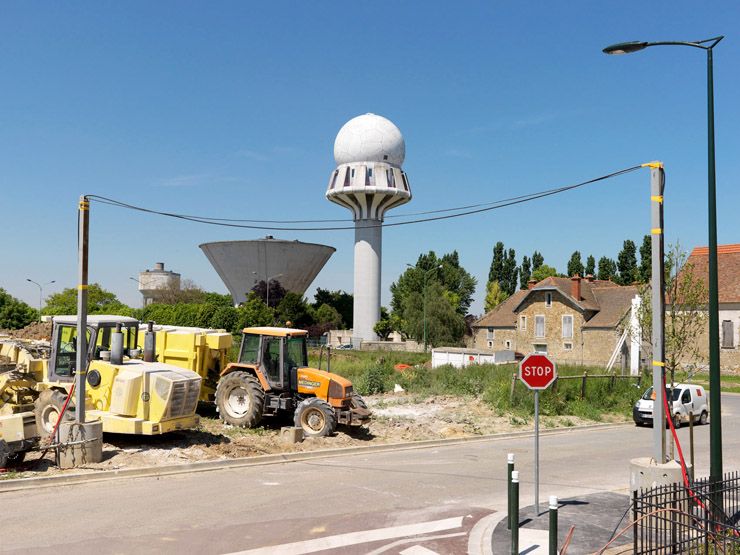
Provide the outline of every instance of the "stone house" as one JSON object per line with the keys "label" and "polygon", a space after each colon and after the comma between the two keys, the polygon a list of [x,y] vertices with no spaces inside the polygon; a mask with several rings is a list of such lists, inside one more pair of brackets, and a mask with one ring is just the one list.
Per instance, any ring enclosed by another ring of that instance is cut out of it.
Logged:
{"label": "stone house", "polygon": [[[740,244],[718,245],[718,289],[719,311],[720,363],[722,369],[740,369]],[[686,266],[692,269],[693,273],[704,281],[705,285],[708,289],[708,247],[695,247],[687,259]],[[698,339],[702,363],[708,364],[708,326]]]}
{"label": "stone house", "polygon": [[576,276],[571,278],[549,277],[537,283],[530,281],[528,289],[515,292],[512,296],[474,323],[472,347],[496,350],[510,349],[526,355],[532,352],[546,352],[557,362],[586,365],[606,366],[617,348],[623,370],[629,359],[630,341],[625,341],[623,335],[623,321],[630,311],[638,290],[636,286],[620,286],[610,281],[596,280],[591,276],[584,278]]}

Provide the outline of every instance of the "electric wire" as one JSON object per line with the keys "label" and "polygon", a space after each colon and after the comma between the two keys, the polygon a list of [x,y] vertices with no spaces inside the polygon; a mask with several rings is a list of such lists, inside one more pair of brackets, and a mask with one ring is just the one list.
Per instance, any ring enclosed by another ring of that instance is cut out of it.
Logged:
{"label": "electric wire", "polygon": [[[428,217],[388,223],[380,222],[376,225],[370,225],[365,227],[393,227],[455,218],[477,214],[550,196],[579,188],[638,170],[643,165],[637,165],[578,183],[492,202],[409,214],[404,216],[440,214]],[[287,223],[291,224],[314,223],[345,220],[245,220],[216,218],[167,212],[123,202],[118,200],[98,195],[86,195],[89,200],[104,204],[146,213],[190,221],[197,223],[226,227],[272,231],[325,231],[354,230],[355,226],[290,227],[269,225],[255,225],[235,222]]]}

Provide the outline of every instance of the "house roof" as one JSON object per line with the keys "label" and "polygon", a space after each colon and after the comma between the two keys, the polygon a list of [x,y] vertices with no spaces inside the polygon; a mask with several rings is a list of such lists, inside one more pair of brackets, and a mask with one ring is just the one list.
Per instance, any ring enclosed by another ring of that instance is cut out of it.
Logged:
{"label": "house roof", "polygon": [[[740,244],[718,245],[718,287],[720,303],[735,303],[740,302]],[[695,247],[685,263],[693,265],[693,270],[696,276],[702,280],[708,288],[708,247]]]}
{"label": "house roof", "polygon": [[549,277],[536,284],[531,289],[518,291],[491,311],[486,314],[473,324],[474,327],[487,327],[514,328],[517,321],[517,315],[523,303],[531,293],[545,291],[555,291],[586,315],[588,319],[584,327],[589,328],[615,328],[630,307],[631,300],[638,293],[637,286],[620,286],[610,281],[581,279],[581,298],[577,299],[571,295],[571,278]]}

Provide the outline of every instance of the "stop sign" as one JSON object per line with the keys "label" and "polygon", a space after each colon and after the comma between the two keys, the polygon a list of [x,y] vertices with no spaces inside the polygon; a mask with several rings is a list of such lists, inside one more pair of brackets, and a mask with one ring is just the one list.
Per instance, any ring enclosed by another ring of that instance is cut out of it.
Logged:
{"label": "stop sign", "polygon": [[522,360],[519,366],[519,378],[526,386],[533,390],[543,390],[548,388],[554,382],[557,377],[557,369],[555,363],[543,354],[538,354],[534,353],[527,356]]}

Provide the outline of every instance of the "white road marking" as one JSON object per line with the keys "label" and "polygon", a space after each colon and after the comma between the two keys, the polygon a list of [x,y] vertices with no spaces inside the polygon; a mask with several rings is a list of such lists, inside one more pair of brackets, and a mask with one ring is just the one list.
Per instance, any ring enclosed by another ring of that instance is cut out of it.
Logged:
{"label": "white road marking", "polygon": [[400,552],[400,555],[440,555],[436,552],[428,549],[422,546],[415,545]]}
{"label": "white road marking", "polygon": [[421,523],[348,533],[279,545],[269,546],[228,554],[230,555],[300,555],[365,543],[407,536],[424,534],[462,527],[463,516]]}
{"label": "white road marking", "polygon": [[437,535],[416,537],[403,539],[385,545],[373,551],[366,554],[367,555],[380,555],[389,552],[394,548],[407,544],[423,541],[430,541],[455,537],[465,536],[467,532],[458,532],[454,533]]}

